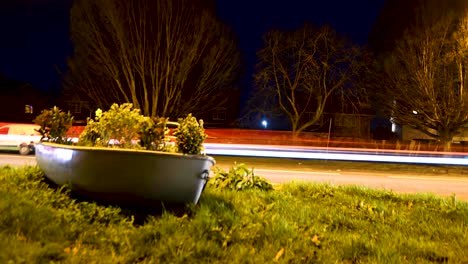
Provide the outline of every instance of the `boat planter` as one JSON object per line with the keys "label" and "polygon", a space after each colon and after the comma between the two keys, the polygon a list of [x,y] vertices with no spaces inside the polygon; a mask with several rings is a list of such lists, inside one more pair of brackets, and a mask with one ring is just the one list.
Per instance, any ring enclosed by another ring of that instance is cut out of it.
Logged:
{"label": "boat planter", "polygon": [[210,168],[216,163],[212,157],[200,155],[188,155],[164,152],[113,148],[73,146],[48,143],[41,143],[36,145],[36,157],[38,166],[44,171],[47,178],[58,185],[69,185],[72,190],[86,197],[112,202],[139,205],[154,204],[159,201],[171,203],[189,203],[196,204],[208,179]]}

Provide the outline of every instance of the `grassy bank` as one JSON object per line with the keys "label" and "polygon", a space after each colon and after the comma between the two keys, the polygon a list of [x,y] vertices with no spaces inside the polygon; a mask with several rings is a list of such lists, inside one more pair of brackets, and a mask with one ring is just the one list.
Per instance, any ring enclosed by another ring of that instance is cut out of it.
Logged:
{"label": "grassy bank", "polygon": [[283,185],[272,191],[249,190],[245,191],[220,190],[208,186],[197,205],[175,211],[169,209],[153,215],[146,215],[144,223],[139,223],[135,217],[141,217],[141,212],[101,205],[71,198],[66,190],[55,190],[44,184],[42,171],[34,167],[14,168],[3,166],[0,170],[0,263],[48,263],[52,261],[63,263],[267,263],[276,261],[283,263],[434,263],[468,263],[468,203],[422,195],[403,195],[355,187],[337,187],[299,183]]}

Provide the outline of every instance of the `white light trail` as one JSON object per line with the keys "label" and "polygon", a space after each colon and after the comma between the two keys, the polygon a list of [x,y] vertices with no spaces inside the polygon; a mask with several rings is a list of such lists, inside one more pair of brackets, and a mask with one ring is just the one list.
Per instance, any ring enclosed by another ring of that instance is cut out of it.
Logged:
{"label": "white light trail", "polygon": [[255,146],[241,147],[238,145],[230,148],[229,144],[220,144],[215,147],[214,144],[209,145],[205,144],[205,150],[206,154],[211,155],[241,156],[258,157],[292,158],[301,159],[341,160],[346,161],[359,161],[382,162],[403,163],[426,164],[455,165],[468,165],[468,157],[466,156],[448,157],[443,155],[435,156],[421,156],[413,155],[409,156],[392,154],[394,155],[383,154],[355,153],[351,149],[347,151],[354,153],[331,153],[324,150],[307,151],[296,149],[281,148],[281,146],[278,146],[273,149],[269,149],[259,145],[255,150]]}

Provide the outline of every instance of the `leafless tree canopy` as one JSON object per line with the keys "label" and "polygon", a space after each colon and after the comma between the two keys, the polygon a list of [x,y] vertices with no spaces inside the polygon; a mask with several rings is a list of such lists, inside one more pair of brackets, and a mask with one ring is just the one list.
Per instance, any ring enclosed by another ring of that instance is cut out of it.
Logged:
{"label": "leafless tree canopy", "polygon": [[191,112],[195,115],[214,108],[222,104],[232,85],[239,63],[239,55],[227,29],[217,20],[211,12],[195,8],[189,0],[163,0],[159,1],[147,0],[122,1],[116,0],[76,0],[71,12],[71,34],[75,49],[74,55],[68,60],[69,72],[65,83],[71,90],[84,92],[99,107],[108,107],[113,103],[131,102],[147,116],[164,116],[178,117]]}
{"label": "leafless tree canopy", "polygon": [[451,140],[460,130],[464,126],[468,124],[468,94],[466,90],[468,73],[468,15],[461,17],[452,14],[438,15],[427,10],[421,9],[417,22],[398,42],[391,58],[387,60],[385,67],[387,73],[390,78],[388,85],[383,85],[382,100],[388,112],[397,123],[415,128],[426,134],[439,140],[449,148]]}
{"label": "leafless tree canopy", "polygon": [[361,52],[357,47],[342,39],[328,25],[317,29],[305,24],[305,26],[293,32],[273,31],[269,32],[264,38],[265,43],[263,48],[258,53],[258,60],[257,71],[255,75],[255,88],[249,105],[250,111],[255,111],[285,114],[290,121],[293,133],[296,134],[320,122],[326,106],[332,97],[346,99],[354,98],[355,104],[362,94],[359,87],[351,85],[358,76],[361,66],[360,60]]}

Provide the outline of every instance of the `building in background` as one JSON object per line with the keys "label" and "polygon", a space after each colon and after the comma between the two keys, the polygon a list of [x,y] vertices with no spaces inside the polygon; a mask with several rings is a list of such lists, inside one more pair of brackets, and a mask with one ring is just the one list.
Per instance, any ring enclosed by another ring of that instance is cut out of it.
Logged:
{"label": "building in background", "polygon": [[0,122],[31,123],[34,118],[44,109],[50,107],[52,99],[46,93],[32,86],[30,83],[12,80],[0,76],[0,89],[1,93],[0,102]]}

